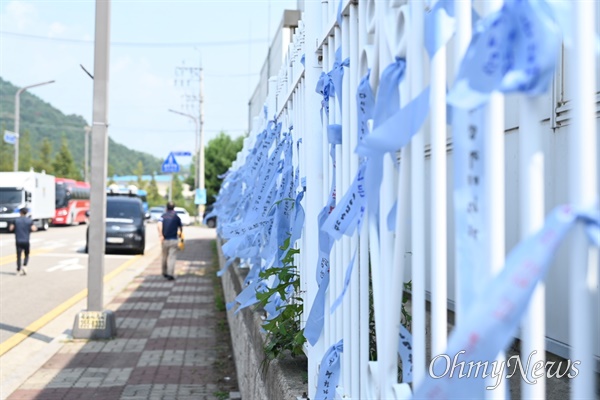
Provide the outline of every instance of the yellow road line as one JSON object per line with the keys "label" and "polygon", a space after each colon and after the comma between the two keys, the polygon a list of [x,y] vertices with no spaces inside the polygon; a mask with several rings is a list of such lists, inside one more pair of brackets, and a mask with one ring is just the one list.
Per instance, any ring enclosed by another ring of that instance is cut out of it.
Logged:
{"label": "yellow road line", "polygon": [[[0,357],[31,335],[35,333],[44,326],[87,296],[88,289],[84,289],[43,316],[29,325],[25,328],[0,344]],[[116,269],[104,276],[104,282],[107,283],[127,268],[141,257],[141,255],[137,255],[124,263]]]}
{"label": "yellow road line", "polygon": [[[16,262],[16,254],[12,254],[6,256],[0,257],[0,266]],[[46,248],[42,248],[40,249],[31,251],[30,253],[30,257],[41,254],[47,253],[53,250],[53,249]]]}

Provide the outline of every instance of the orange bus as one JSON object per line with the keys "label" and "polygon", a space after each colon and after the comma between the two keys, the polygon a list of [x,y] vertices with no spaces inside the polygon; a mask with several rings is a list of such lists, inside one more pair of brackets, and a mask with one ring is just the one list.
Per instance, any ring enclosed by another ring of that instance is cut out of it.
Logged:
{"label": "orange bus", "polygon": [[53,225],[76,225],[86,222],[86,211],[88,211],[90,206],[90,187],[89,183],[74,180],[65,178],[61,178],[55,177],[55,184],[56,192],[55,215],[53,221]]}

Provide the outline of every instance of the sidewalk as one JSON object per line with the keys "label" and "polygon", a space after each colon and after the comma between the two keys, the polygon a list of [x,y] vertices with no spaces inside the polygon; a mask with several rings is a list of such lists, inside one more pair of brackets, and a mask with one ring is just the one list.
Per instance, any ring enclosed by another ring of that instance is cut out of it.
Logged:
{"label": "sidewalk", "polygon": [[224,307],[218,285],[215,293],[214,273],[216,269],[212,243],[215,237],[214,229],[186,228],[186,249],[178,254],[175,281],[167,281],[161,276],[160,257],[156,259],[105,307],[115,312],[117,325],[117,338],[106,341],[70,340],[36,372],[8,397],[9,400],[33,399],[40,400],[95,399],[112,400],[155,399],[186,400],[210,399],[221,400],[239,398],[235,369],[225,311],[217,310],[217,306]]}

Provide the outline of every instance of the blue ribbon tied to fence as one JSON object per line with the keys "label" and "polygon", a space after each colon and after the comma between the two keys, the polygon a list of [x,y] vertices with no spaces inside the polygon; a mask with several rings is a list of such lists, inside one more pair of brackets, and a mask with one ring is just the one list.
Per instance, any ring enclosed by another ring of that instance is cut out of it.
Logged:
{"label": "blue ribbon tied to fence", "polygon": [[398,353],[402,361],[402,383],[408,383],[412,382],[413,374],[412,346],[412,335],[405,326],[401,324],[400,327],[399,334]]}
{"label": "blue ribbon tied to fence", "polygon": [[344,73],[344,67],[349,67],[350,63],[349,57],[342,61],[341,58],[341,47],[336,50],[336,54],[333,68],[329,73],[333,87],[331,94],[337,98],[339,105],[341,111],[342,109],[342,85]]}
{"label": "blue ribbon tied to fence", "polygon": [[375,105],[375,97],[371,88],[369,80],[371,71],[369,69],[366,75],[361,80],[358,86],[356,95],[357,107],[358,131],[358,143],[362,142],[364,138],[368,135],[369,131],[368,121],[373,118],[373,112]]}
{"label": "blue ribbon tied to fence", "polygon": [[352,236],[362,219],[366,208],[366,194],[364,180],[366,165],[362,164],[359,168],[353,182],[332,212],[328,216],[323,225],[322,229],[330,235],[335,240],[339,240],[343,235]]}
{"label": "blue ribbon tied to fence", "polygon": [[439,49],[445,45],[455,32],[454,4],[454,0],[439,0],[430,11],[425,14],[425,46],[430,58],[432,58]]}
{"label": "blue ribbon tied to fence", "polygon": [[561,42],[561,34],[559,26],[556,22],[551,8],[544,1],[522,0],[507,0],[501,9],[480,20],[476,27],[470,44],[461,64],[455,85],[448,95],[448,102],[455,106],[468,109],[473,109],[484,103],[493,91],[500,91],[505,93],[519,91],[532,95],[538,95],[546,91],[552,79]]}
{"label": "blue ribbon tied to fence", "polygon": [[317,272],[316,280],[319,287],[305,324],[304,335],[309,343],[314,346],[317,342],[323,329],[324,321],[325,297],[330,279],[330,266],[329,257],[334,241],[322,228],[324,223],[335,204],[335,198],[330,197],[328,203],[321,211],[318,217],[318,224],[319,228],[318,237],[318,244],[319,246]]}
{"label": "blue ribbon tied to fence", "polygon": [[[393,62],[384,69],[381,75],[377,97],[375,102],[369,101],[365,106],[372,105],[373,121],[373,129],[378,128],[381,124],[398,110],[400,105],[399,92],[399,85],[403,78],[406,68],[406,63],[404,59],[396,58]],[[374,222],[378,221],[379,211],[379,193],[382,180],[383,156],[385,152],[373,147],[370,138],[374,132],[370,132],[363,136],[356,149],[357,154],[367,159],[367,165],[365,173],[365,181],[367,196],[368,212],[370,217]],[[367,101],[372,94],[369,85],[368,79],[363,78],[358,93],[363,93]],[[359,120],[359,136],[361,133],[361,125],[365,124],[366,111],[363,120]],[[361,112],[359,109],[359,118],[361,118]],[[396,132],[391,132],[392,136]]]}
{"label": "blue ribbon tied to fence", "polygon": [[[426,378],[415,391],[414,398],[425,399],[464,399],[475,393],[491,373],[489,368],[493,370],[499,368],[494,360],[498,353],[510,343],[528,306],[535,288],[545,277],[558,247],[572,228],[578,223],[582,223],[592,244],[600,247],[600,210],[575,210],[568,205],[557,208],[548,216],[542,229],[516,246],[507,257],[504,267],[498,275],[488,283],[478,299],[472,302],[463,321],[457,325],[449,340],[445,354],[433,355]],[[460,364],[478,367],[475,374],[454,371],[454,365]],[[477,375],[483,366],[482,374]],[[493,381],[489,388],[495,387]]]}
{"label": "blue ribbon tied to fence", "polygon": [[339,382],[340,376],[340,358],[343,351],[343,339],[329,348],[322,358],[320,365],[315,400],[331,400],[336,398],[336,388]]}

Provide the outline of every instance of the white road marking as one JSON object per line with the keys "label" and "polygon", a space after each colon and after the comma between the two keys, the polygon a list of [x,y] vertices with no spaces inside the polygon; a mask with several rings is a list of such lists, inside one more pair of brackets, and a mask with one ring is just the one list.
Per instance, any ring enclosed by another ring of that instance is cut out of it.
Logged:
{"label": "white road marking", "polygon": [[[70,257],[78,257],[87,259],[89,254],[83,253],[74,252],[62,253],[52,253],[46,253],[38,255],[41,257],[57,257],[61,258]],[[105,259],[128,259],[132,257],[131,255],[121,254],[105,254]],[[83,250],[82,247],[78,249]]]}
{"label": "white road marking", "polygon": [[47,269],[47,272],[52,272],[61,270],[64,271],[71,271],[76,270],[83,269],[86,267],[83,265],[79,264],[79,258],[68,258],[70,259],[65,259],[59,262],[59,264],[54,266]]}

